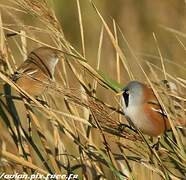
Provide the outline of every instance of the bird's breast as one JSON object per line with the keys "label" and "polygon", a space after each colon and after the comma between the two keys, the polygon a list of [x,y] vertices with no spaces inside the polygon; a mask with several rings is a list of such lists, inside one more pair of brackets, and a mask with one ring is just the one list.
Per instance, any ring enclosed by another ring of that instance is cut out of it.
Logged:
{"label": "bird's breast", "polygon": [[135,106],[130,106],[130,108],[125,108],[124,110],[125,116],[127,116],[132,121],[134,125],[144,133],[151,136],[157,136],[163,133],[164,132],[164,128],[161,126],[157,120],[158,119],[151,119],[145,114],[143,109]]}
{"label": "bird's breast", "polygon": [[126,116],[133,122],[136,127],[140,128],[142,125],[145,119],[145,118],[141,112],[142,112],[138,107],[134,106],[130,106],[130,107],[124,109],[124,112],[125,116]]}

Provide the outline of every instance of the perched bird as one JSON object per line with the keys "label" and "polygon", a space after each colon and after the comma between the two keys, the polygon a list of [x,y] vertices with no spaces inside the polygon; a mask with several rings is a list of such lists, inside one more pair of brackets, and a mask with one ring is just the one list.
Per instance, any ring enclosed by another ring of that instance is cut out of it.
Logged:
{"label": "perched bird", "polygon": [[123,89],[122,93],[122,97],[123,109],[125,116],[129,118],[133,125],[139,129],[145,134],[149,135],[150,136],[158,136],[162,134],[168,129],[170,128],[170,125],[166,115],[165,114],[156,97],[154,94],[153,90],[142,83],[137,81],[132,81]]}
{"label": "perched bird", "polygon": [[28,57],[20,66],[14,74],[12,78],[16,83],[16,84],[24,90],[31,95],[36,96],[41,95],[47,88],[51,81],[52,80],[54,80],[54,76],[55,68],[58,62],[61,55],[62,55],[60,51],[47,47],[39,47],[31,52],[28,56]]}

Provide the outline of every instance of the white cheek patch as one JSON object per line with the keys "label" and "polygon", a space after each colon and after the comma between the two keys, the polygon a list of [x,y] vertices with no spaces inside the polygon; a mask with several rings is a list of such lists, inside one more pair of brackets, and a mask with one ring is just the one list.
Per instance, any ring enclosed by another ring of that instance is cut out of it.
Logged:
{"label": "white cheek patch", "polygon": [[123,110],[127,109],[126,108],[124,97],[122,95],[121,100],[121,102]]}

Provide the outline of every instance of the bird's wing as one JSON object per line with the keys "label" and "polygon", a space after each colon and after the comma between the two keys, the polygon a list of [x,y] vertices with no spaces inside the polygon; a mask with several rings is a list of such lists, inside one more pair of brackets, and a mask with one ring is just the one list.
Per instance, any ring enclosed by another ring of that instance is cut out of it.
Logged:
{"label": "bird's wing", "polygon": [[166,116],[167,118],[167,114],[166,113],[160,105],[158,101],[157,100],[154,100],[146,102],[150,105],[152,110],[162,115],[162,116]]}
{"label": "bird's wing", "polygon": [[[34,67],[37,65],[33,64],[32,63],[33,62],[29,62],[25,61],[17,70],[12,77],[13,82],[14,81],[17,81],[20,77],[20,76],[24,75],[32,77],[30,76],[34,76],[34,74],[38,72],[39,69]],[[30,65],[32,64],[32,66]]]}

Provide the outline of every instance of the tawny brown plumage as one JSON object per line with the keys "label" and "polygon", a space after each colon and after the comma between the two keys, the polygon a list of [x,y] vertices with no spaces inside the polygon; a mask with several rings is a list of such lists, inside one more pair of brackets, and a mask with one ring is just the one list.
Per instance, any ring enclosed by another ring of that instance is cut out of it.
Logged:
{"label": "tawny brown plumage", "polygon": [[28,93],[34,96],[37,96],[43,93],[47,88],[49,84],[54,78],[54,74],[56,65],[58,62],[59,58],[62,54],[57,50],[47,47],[41,47],[32,51],[28,56],[27,60],[24,61],[17,70],[13,76],[13,79],[17,84],[20,87]]}

